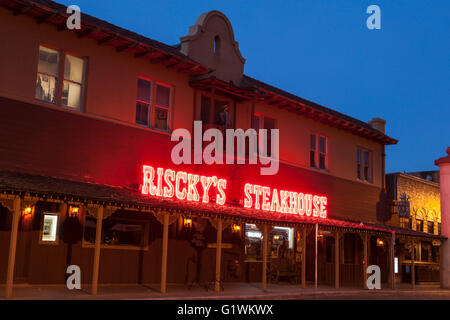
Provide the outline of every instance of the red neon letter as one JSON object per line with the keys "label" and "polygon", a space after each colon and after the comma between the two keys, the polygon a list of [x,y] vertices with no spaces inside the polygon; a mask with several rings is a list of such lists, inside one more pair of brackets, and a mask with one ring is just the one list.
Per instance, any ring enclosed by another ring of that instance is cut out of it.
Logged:
{"label": "red neon letter", "polygon": [[224,205],[226,201],[226,196],[224,190],[226,187],[227,181],[224,179],[219,179],[218,182],[217,186],[219,194],[217,194],[216,199],[216,203],[220,205]]}
{"label": "red neon letter", "polygon": [[280,212],[281,211],[281,207],[279,201],[278,191],[277,189],[273,189],[272,193],[271,210],[272,211]]}
{"label": "red neon letter", "polygon": [[165,186],[164,189],[164,197],[169,198],[173,198],[174,194],[174,187],[172,182],[175,181],[175,171],[170,169],[167,169],[164,175],[164,180],[168,187]]}
{"label": "red neon letter", "polygon": [[313,207],[314,205],[313,212],[313,216],[315,217],[319,217],[320,213],[320,210],[319,206],[320,204],[320,200],[318,196],[314,196],[313,199]]}
{"label": "red neon letter", "polygon": [[263,187],[262,196],[262,210],[269,211],[270,209],[270,203],[268,202],[269,200],[270,192],[270,188],[268,187]]}
{"label": "red neon letter", "polygon": [[326,218],[327,216],[327,212],[326,208],[327,204],[327,197],[320,197],[320,217],[322,218]]}
{"label": "red neon letter", "polygon": [[262,187],[258,185],[254,185],[255,202],[254,208],[256,209],[260,209],[260,203],[259,198],[262,193]]}
{"label": "red neon letter", "polygon": [[185,172],[177,172],[176,177],[176,184],[175,193],[177,198],[181,200],[184,200],[186,197],[187,192],[185,186],[180,192],[180,182],[182,179],[185,184],[187,181],[187,173]]}
{"label": "red neon letter", "polygon": [[303,216],[305,213],[305,197],[303,193],[299,193],[298,198],[297,204],[298,208],[298,213]]}
{"label": "red neon letter", "polygon": [[213,182],[213,178],[209,177],[201,176],[200,178],[202,186],[204,191],[202,201],[204,203],[209,203],[209,190]]}
{"label": "red neon letter", "polygon": [[198,191],[196,186],[199,181],[199,175],[192,174],[188,174],[188,183],[187,200],[190,201],[199,201],[199,196]]}
{"label": "red neon letter", "polygon": [[143,166],[143,179],[142,194],[146,194],[155,195],[155,187],[153,183],[153,181],[155,177],[155,172],[153,167],[149,166]]}
{"label": "red neon letter", "polygon": [[244,191],[246,199],[245,197],[244,202],[244,207],[247,208],[251,208],[252,206],[252,199],[251,195],[252,191],[252,184],[246,183],[244,187]]}
{"label": "red neon letter", "polygon": [[157,172],[158,180],[157,178],[156,196],[157,196],[161,197],[163,194],[162,181],[164,173],[164,169],[162,168],[157,168]]}
{"label": "red neon letter", "polygon": [[311,216],[312,212],[312,195],[308,194],[306,194],[305,197],[305,210],[306,216]]}
{"label": "red neon letter", "polygon": [[289,213],[289,207],[287,203],[287,199],[289,195],[290,194],[286,191],[280,191],[281,205],[281,213]]}

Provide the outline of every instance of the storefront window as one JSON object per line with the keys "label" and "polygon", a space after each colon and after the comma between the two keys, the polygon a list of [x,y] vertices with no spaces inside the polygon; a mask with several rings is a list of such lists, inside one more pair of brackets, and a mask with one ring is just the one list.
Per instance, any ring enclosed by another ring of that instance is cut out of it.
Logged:
{"label": "storefront window", "polygon": [[262,260],[262,232],[253,224],[245,224],[245,254],[246,260]]}
{"label": "storefront window", "polygon": [[44,214],[44,215],[41,240],[44,242],[55,242],[56,240],[57,230],[58,216],[55,214]]}
{"label": "storefront window", "polygon": [[[101,237],[102,241],[102,245],[119,246],[134,246],[141,247],[146,245],[145,236],[146,225],[144,222],[128,221],[112,218],[108,218],[102,221],[102,233]],[[84,242],[90,244],[95,244],[96,228],[96,224],[97,220],[91,217],[86,217],[84,233]]]}
{"label": "storefront window", "polygon": [[270,258],[289,258],[293,251],[294,243],[294,232],[292,228],[280,227],[274,227],[271,232],[269,236],[269,240],[271,241],[270,252]]}

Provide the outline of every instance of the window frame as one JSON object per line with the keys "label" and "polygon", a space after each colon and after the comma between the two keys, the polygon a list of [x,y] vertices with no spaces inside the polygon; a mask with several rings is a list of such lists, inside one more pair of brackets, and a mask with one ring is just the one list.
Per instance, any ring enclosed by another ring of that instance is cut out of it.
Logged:
{"label": "window frame", "polygon": [[[134,124],[140,127],[147,128],[163,132],[171,132],[172,128],[172,116],[174,93],[174,85],[161,81],[155,79],[147,76],[139,75],[136,82],[136,92],[138,92],[138,81],[141,80],[146,81],[150,83],[150,102],[143,101],[138,99],[137,93],[136,93],[135,106],[135,117]],[[157,86],[161,86],[169,88],[169,105],[168,107],[157,105]],[[147,105],[147,125],[142,124],[137,122],[137,103],[139,103]],[[167,111],[166,129],[156,127],[156,109],[163,109]]]}
{"label": "window frame", "polygon": [[[103,242],[104,229],[102,227],[102,231],[100,247],[102,249],[109,249],[135,251],[148,251],[149,249],[150,222],[151,221],[138,221],[131,219],[130,220],[122,218],[113,218],[117,221],[123,220],[123,222],[132,223],[142,224],[144,228],[143,233],[143,245],[140,246],[136,245],[119,245],[121,244],[110,245]],[[95,248],[96,244],[89,242],[85,240],[86,222],[87,218],[91,218],[96,220],[94,216],[89,215],[85,215],[83,219],[83,228],[82,239],[81,244],[82,242],[82,248]],[[96,226],[97,229],[97,223]]]}
{"label": "window frame", "polygon": [[[268,129],[264,127],[264,122],[265,118],[269,118],[273,120],[274,124],[274,127],[270,129],[270,130],[279,128],[278,127],[278,122],[277,118],[260,112],[255,111],[253,114],[253,123],[252,130],[253,128],[256,132],[257,142],[258,142],[257,149],[258,155],[259,153],[260,143],[262,143],[259,138],[259,130],[262,129]],[[258,129],[255,128],[255,117],[259,117],[259,124]],[[271,133],[268,132],[267,137],[267,138],[272,144],[271,137]],[[272,156],[271,152],[266,152],[266,153],[269,157]],[[272,145],[270,145],[271,149]]]}
{"label": "window frame", "polygon": [[[60,212],[54,212],[48,211],[50,212],[42,212],[40,221],[39,238],[39,242],[37,242],[41,245],[59,245],[59,240],[60,222],[61,224],[60,217]],[[55,240],[53,241],[46,241],[42,239],[43,233],[44,224],[45,216],[56,216],[56,233]]]}
{"label": "window frame", "polygon": [[[367,148],[359,146],[357,146],[356,153],[356,163],[357,173],[356,178],[360,181],[369,183],[373,184],[373,151]],[[366,179],[364,173],[365,166],[364,157],[364,153],[368,151],[368,161],[369,159],[368,169],[369,179]],[[358,154],[359,150],[361,153],[361,158],[359,163],[358,161]],[[358,165],[360,166],[359,171],[358,169]]]}
{"label": "window frame", "polygon": [[[329,136],[326,135],[322,133],[320,133],[316,131],[311,131],[309,135],[309,151],[308,156],[309,168],[322,171],[329,172],[329,145],[330,141]],[[323,152],[320,152],[320,138],[324,138],[325,140],[325,168],[320,168],[320,154]],[[314,134],[315,138],[315,150],[312,150],[311,141],[311,139]],[[314,152],[314,166],[311,165],[311,152]]]}
{"label": "window frame", "polygon": [[[55,103],[37,98],[35,93],[34,99],[40,102],[51,105],[61,107],[68,110],[81,112],[85,110],[87,85],[86,84],[87,80],[88,64],[89,60],[87,56],[44,42],[40,42],[37,48],[38,54],[36,68],[36,77],[40,74],[55,78],[56,86],[56,92]],[[58,52],[57,76],[47,74],[39,71],[39,61],[40,63],[39,55],[41,47],[56,51]],[[67,55],[75,57],[83,60],[82,83],[78,83],[69,79],[65,79],[66,57]],[[77,108],[66,105],[62,103],[62,96],[65,82],[73,83],[79,85],[80,85],[80,104]]]}

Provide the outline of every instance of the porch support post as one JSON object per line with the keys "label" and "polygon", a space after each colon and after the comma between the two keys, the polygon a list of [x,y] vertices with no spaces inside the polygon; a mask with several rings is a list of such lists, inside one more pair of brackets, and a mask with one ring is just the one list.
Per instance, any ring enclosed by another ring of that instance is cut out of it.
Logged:
{"label": "porch support post", "polygon": [[167,263],[168,247],[169,215],[169,214],[165,213],[163,219],[163,229],[162,250],[161,272],[161,287],[160,289],[161,293],[165,294],[167,289],[167,285],[166,281],[167,277]]}
{"label": "porch support post", "polygon": [[412,247],[411,245],[412,250],[411,257],[411,280],[412,288],[415,289],[415,250],[416,242],[414,241],[412,241]]}
{"label": "porch support post", "polygon": [[341,235],[339,231],[336,231],[335,234],[335,279],[335,287],[337,290],[340,286],[340,262],[339,247],[340,239]]}
{"label": "porch support post", "polygon": [[219,218],[217,221],[217,237],[216,256],[216,260],[215,281],[215,292],[220,292],[221,280],[221,256],[222,238],[223,220]]}
{"label": "porch support post", "polygon": [[318,224],[316,224],[315,227],[315,287],[317,290],[318,284]]}
{"label": "porch support post", "polygon": [[302,239],[302,276],[301,274],[302,280],[302,288],[305,289],[306,287],[306,242],[307,230],[306,228],[307,227],[303,228]]}
{"label": "porch support post", "polygon": [[390,243],[390,255],[389,253],[390,259],[390,275],[391,285],[391,289],[394,289],[395,287],[395,278],[394,265],[395,247],[395,231],[394,233],[393,231],[392,236]]}
{"label": "porch support post", "polygon": [[363,237],[363,248],[364,253],[363,268],[363,285],[366,290],[367,288],[367,275],[368,259],[368,235],[366,232]]}
{"label": "porch support post", "polygon": [[92,279],[92,286],[91,291],[92,295],[97,295],[98,291],[98,282],[99,268],[100,254],[101,244],[102,224],[104,211],[104,207],[100,206],[97,210],[96,234],[96,236],[94,254],[93,274]]}
{"label": "porch support post", "polygon": [[8,263],[7,271],[6,286],[6,299],[10,299],[12,296],[13,286],[14,272],[16,253],[17,243],[18,229],[21,211],[21,201],[20,197],[15,197],[13,204],[13,218],[11,228],[10,241],[10,245]]}
{"label": "porch support post", "polygon": [[267,289],[267,265],[268,245],[268,226],[264,224],[263,231],[263,256],[262,275],[262,290],[265,292]]}

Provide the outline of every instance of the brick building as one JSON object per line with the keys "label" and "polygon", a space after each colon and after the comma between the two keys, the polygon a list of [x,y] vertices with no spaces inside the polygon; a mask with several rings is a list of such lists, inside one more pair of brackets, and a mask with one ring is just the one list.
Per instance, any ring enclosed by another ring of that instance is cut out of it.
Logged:
{"label": "brick building", "polygon": [[[439,176],[439,171],[429,171],[425,172],[401,173],[387,174],[386,181],[389,200],[393,200],[393,210],[396,214],[393,217],[393,222],[403,228],[437,235],[441,235],[441,220]],[[415,243],[416,267],[416,282],[439,282],[440,241],[419,241]],[[404,280],[411,277],[411,247],[408,247],[409,250],[403,250],[400,255],[400,264],[402,267],[400,271]],[[409,213],[402,214],[399,204],[402,200],[409,202]]]}

